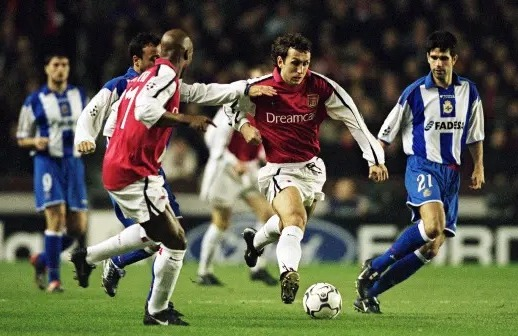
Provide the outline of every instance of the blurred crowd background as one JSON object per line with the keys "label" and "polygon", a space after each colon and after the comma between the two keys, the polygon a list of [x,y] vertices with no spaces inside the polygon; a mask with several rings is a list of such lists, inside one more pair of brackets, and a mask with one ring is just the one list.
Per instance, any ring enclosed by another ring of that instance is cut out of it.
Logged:
{"label": "blurred crowd background", "polygon": [[[109,78],[122,74],[131,65],[126,46],[133,35],[141,31],[152,31],[161,35],[165,30],[181,27],[190,34],[195,46],[194,61],[183,79],[187,82],[223,83],[246,78],[248,67],[266,63],[272,66],[269,47],[275,37],[286,32],[301,32],[313,41],[312,69],[328,76],[342,85],[353,98],[373,134],[377,134],[382,122],[405,87],[429,71],[424,49],[427,35],[436,29],[447,29],[455,33],[459,40],[456,72],[475,81],[483,100],[486,122],[485,163],[487,184],[481,195],[492,217],[517,218],[518,169],[518,2],[510,0],[479,1],[475,0],[289,0],[267,1],[237,0],[146,0],[105,1],[101,0],[1,0],[0,5],[0,123],[2,127],[0,146],[0,191],[32,191],[32,161],[27,152],[16,147],[15,132],[19,111],[25,97],[44,82],[43,57],[52,49],[64,50],[71,59],[71,83],[84,87],[91,98]],[[403,182],[405,159],[399,141],[387,149],[387,163],[392,181],[383,185],[373,185],[367,181],[367,166],[356,143],[344,125],[330,121],[323,124],[321,130],[322,157],[327,164],[329,178],[325,190],[329,198],[329,212],[335,215],[359,217],[374,213],[382,215],[400,213],[405,197]],[[172,140],[165,165],[175,191],[196,193],[208,153],[200,134],[180,127]],[[99,179],[103,150],[86,159],[91,200],[94,206],[106,205],[106,197]],[[470,154],[465,153],[462,196],[475,195],[467,188],[471,171]],[[190,105],[183,107],[183,113],[201,113],[212,116],[217,109]]]}

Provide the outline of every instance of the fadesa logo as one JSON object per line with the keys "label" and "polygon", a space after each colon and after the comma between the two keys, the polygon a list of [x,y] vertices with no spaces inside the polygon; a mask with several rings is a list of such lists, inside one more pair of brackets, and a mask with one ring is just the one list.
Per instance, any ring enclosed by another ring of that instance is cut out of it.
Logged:
{"label": "fadesa logo", "polygon": [[[354,260],[356,256],[356,240],[348,231],[334,224],[327,221],[315,218],[310,220],[305,232],[302,242],[302,263],[307,263],[319,261],[345,261],[350,262]],[[227,231],[223,240],[214,258],[215,262],[222,262],[238,264],[243,262],[243,257],[246,246],[241,234],[246,227],[256,227],[256,219],[251,214],[237,214],[232,217],[230,228]],[[210,223],[205,223],[187,232],[188,247],[186,255],[186,258],[192,260],[199,260],[200,255],[201,241]],[[270,261],[276,262],[276,257],[274,243],[265,248],[264,256]]]}

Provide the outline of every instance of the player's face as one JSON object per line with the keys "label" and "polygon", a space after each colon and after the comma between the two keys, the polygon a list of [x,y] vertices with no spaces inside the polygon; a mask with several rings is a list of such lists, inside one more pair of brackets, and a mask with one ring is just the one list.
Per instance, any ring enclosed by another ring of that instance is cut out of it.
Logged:
{"label": "player's face", "polygon": [[285,61],[279,56],[277,59],[277,64],[280,69],[281,76],[286,83],[290,85],[297,85],[301,83],[305,77],[309,67],[311,56],[310,52],[301,52],[289,47],[287,55]]}
{"label": "player's face", "polygon": [[56,83],[62,83],[67,81],[68,79],[70,68],[69,59],[65,57],[53,57],[45,67],[45,72],[50,80]]}
{"label": "player's face", "polygon": [[441,83],[445,83],[449,85],[452,77],[453,69],[457,59],[457,55],[452,57],[449,50],[445,51],[442,51],[438,48],[436,48],[427,53],[428,64],[429,63],[432,74],[435,80]]}
{"label": "player's face", "polygon": [[158,47],[151,44],[149,44],[142,49],[143,53],[143,54],[142,58],[137,59],[137,65],[141,73],[145,71],[154,65],[155,60],[159,57],[158,51]]}

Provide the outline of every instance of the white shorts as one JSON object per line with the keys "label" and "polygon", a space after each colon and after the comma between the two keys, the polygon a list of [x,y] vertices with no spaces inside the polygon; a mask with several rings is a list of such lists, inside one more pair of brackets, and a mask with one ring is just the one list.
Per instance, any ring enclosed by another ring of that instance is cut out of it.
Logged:
{"label": "white shorts", "polygon": [[268,201],[272,203],[277,194],[284,189],[290,186],[296,187],[299,190],[304,206],[311,206],[315,200],[318,201],[324,200],[325,194],[321,191],[326,180],[326,169],[323,160],[317,157],[315,157],[308,161],[299,163],[287,163],[283,164],[267,163],[264,167],[259,170],[258,182],[260,191],[264,194]]}
{"label": "white shorts", "polygon": [[167,191],[163,186],[164,184],[164,180],[162,176],[159,175],[155,176],[149,176],[143,179],[137,181],[127,186],[120,190],[114,191],[108,191],[112,198],[116,201],[125,217],[132,219],[137,223],[142,223],[148,221],[151,217],[151,213],[157,215],[165,211],[166,206],[169,202]]}
{"label": "white shorts", "polygon": [[239,198],[251,192],[258,193],[257,182],[258,164],[256,160],[248,162],[248,168],[247,172],[241,175],[236,174],[233,168],[233,163],[223,158],[218,159],[209,159],[205,168],[201,186],[200,198],[208,203],[212,206],[219,207],[232,207]]}

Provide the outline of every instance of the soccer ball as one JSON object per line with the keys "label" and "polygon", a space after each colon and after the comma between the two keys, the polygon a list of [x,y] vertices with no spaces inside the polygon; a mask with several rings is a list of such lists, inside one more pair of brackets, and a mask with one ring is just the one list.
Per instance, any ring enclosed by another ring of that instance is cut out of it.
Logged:
{"label": "soccer ball", "polygon": [[340,292],[333,285],[326,283],[315,283],[308,288],[305,293],[303,299],[303,307],[306,313],[313,318],[320,319],[331,319],[336,317],[341,312],[342,304],[342,300]]}

